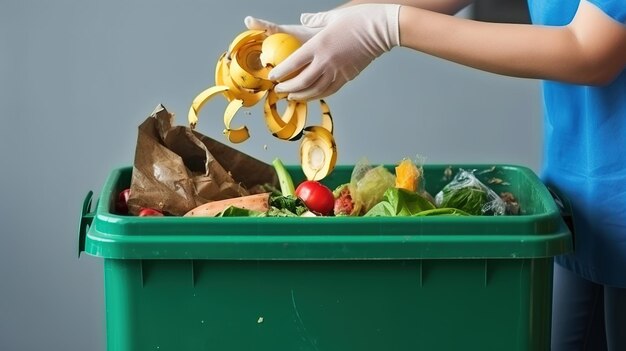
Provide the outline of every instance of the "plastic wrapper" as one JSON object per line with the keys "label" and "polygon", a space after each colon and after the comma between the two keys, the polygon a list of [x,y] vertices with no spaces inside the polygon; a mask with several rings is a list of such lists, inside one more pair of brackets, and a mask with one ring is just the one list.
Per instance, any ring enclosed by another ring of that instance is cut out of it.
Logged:
{"label": "plastic wrapper", "polygon": [[425,190],[425,180],[423,166],[425,162],[425,157],[418,155],[414,159],[406,158],[402,159],[395,168],[396,176],[396,182],[395,186],[398,188],[402,188],[419,194],[429,200],[434,206],[435,201],[432,195]]}
{"label": "plastic wrapper", "polygon": [[435,197],[435,202],[438,207],[458,208],[472,215],[504,215],[506,210],[506,204],[502,198],[487,186],[480,181],[474,174],[475,170],[468,171],[461,168],[454,177]]}
{"label": "plastic wrapper", "polygon": [[363,158],[355,164],[351,177],[349,187],[354,205],[353,214],[365,213],[371,209],[374,205],[381,201],[386,190],[390,187],[395,186],[395,177],[391,172],[381,165],[377,166],[372,166],[367,159]]}

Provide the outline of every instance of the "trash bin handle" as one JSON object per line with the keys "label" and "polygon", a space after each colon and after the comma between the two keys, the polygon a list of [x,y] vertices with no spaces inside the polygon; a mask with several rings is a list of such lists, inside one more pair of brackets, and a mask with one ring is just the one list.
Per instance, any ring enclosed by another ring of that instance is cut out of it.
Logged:
{"label": "trash bin handle", "polygon": [[573,220],[573,212],[571,204],[568,198],[563,195],[556,189],[549,187],[548,186],[548,190],[555,202],[559,210],[561,216],[571,233],[572,237],[572,241],[575,249],[575,230]]}
{"label": "trash bin handle", "polygon": [[85,240],[87,231],[93,220],[94,214],[91,210],[92,201],[93,197],[93,191],[89,191],[86,196],[84,200],[79,220],[78,241],[78,245],[77,252],[79,258],[82,251],[83,253],[85,246]]}

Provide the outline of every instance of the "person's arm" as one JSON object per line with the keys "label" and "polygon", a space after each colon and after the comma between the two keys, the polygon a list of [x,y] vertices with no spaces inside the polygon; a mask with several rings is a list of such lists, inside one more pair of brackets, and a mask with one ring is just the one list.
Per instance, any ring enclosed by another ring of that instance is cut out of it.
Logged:
{"label": "person's arm", "polygon": [[[626,26],[615,21],[595,6],[583,0],[572,22],[564,27],[515,24],[488,23],[465,19],[407,6],[392,4],[362,4],[337,9],[326,13],[304,14],[300,17],[304,27],[320,29],[317,33],[286,59],[270,71],[269,79],[280,82],[274,89],[278,92],[288,93],[289,99],[300,100],[318,99],[335,93],[346,83],[354,78],[377,57],[397,46],[403,46],[468,66],[508,76],[554,80],[586,85],[602,85],[611,82],[626,66]],[[294,78],[292,73],[300,71]]]}
{"label": "person's arm", "polygon": [[[474,1],[472,0],[351,0],[335,8],[340,8],[369,3],[390,4],[397,4],[415,7],[444,14],[454,15]],[[320,28],[310,28],[297,24],[280,25],[263,19],[248,16],[243,20],[248,29],[265,30],[270,34],[281,32],[290,34],[298,38],[303,42],[307,41],[321,30]]]}
{"label": "person's arm", "polygon": [[555,80],[587,85],[602,85],[611,82],[626,66],[626,26],[615,21],[593,5],[583,0],[573,20],[569,25],[561,27],[553,27],[530,25],[488,23],[458,18],[407,6],[401,7],[399,16],[400,36],[401,45],[451,61],[490,72],[511,76]]}
{"label": "person's arm", "polygon": [[397,4],[418,8],[443,14],[454,15],[464,8],[473,3],[473,0],[351,0],[340,7],[342,7],[368,3]]}

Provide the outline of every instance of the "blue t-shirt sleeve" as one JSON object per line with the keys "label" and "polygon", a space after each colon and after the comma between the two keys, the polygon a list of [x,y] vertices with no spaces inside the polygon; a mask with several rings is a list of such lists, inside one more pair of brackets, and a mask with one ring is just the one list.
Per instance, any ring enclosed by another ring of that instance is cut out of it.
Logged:
{"label": "blue t-shirt sleeve", "polygon": [[596,6],[609,16],[622,24],[626,24],[626,0],[586,0],[588,1]]}

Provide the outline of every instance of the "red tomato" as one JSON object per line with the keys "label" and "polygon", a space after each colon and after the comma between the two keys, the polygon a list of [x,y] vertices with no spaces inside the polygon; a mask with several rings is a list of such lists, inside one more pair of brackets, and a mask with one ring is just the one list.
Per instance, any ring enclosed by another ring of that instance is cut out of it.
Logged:
{"label": "red tomato", "polygon": [[163,213],[157,210],[149,208],[142,208],[139,213],[138,216],[164,216]]}
{"label": "red tomato", "polygon": [[307,180],[299,184],[295,192],[296,196],[300,198],[309,209],[322,215],[330,215],[333,211],[335,199],[332,192],[329,188],[317,181]]}
{"label": "red tomato", "polygon": [[118,196],[115,207],[116,211],[121,214],[127,214],[128,212],[128,205],[127,205],[130,193],[130,189],[128,188],[129,189],[125,189],[118,194]]}

